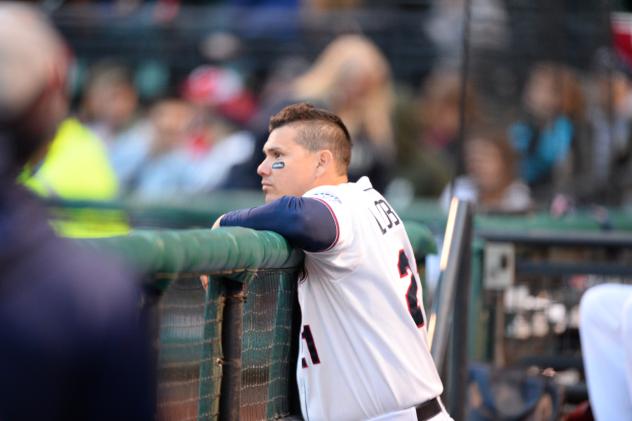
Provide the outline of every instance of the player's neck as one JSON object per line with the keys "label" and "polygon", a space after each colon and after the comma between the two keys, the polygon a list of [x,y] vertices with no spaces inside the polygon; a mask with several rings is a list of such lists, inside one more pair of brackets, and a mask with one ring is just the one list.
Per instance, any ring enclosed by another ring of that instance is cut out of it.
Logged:
{"label": "player's neck", "polygon": [[348,181],[348,177],[346,174],[342,175],[334,174],[329,174],[318,179],[313,187],[316,187],[326,185],[337,185],[349,182]]}

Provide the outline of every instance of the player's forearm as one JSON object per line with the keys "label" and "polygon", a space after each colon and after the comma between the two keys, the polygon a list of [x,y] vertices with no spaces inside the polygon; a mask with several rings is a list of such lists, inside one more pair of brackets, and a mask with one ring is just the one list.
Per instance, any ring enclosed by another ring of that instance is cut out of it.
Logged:
{"label": "player's forearm", "polygon": [[338,233],[338,229],[335,218],[327,206],[317,199],[289,196],[285,196],[279,199],[259,207],[234,211],[225,214],[221,219],[220,226],[240,226],[260,230],[268,230],[276,232],[282,235],[294,246],[310,252],[321,251],[328,249],[335,243]]}

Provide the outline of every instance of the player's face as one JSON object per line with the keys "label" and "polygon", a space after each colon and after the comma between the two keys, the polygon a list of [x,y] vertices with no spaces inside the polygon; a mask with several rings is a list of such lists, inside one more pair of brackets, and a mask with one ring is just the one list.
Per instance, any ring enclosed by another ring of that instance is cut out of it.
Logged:
{"label": "player's face", "polygon": [[271,132],[263,148],[265,158],[256,171],[262,178],[262,189],[264,193],[266,203],[285,195],[300,196],[315,186],[316,170],[318,162],[317,153],[310,151],[296,141],[297,129],[291,125],[278,128]]}

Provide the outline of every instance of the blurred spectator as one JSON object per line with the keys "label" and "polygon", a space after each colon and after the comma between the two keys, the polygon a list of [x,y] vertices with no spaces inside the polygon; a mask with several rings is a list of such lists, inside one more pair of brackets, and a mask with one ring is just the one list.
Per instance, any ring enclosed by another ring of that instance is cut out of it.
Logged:
{"label": "blurred spectator", "polygon": [[466,175],[456,178],[453,190],[451,184],[446,187],[440,198],[440,204],[443,209],[447,210],[449,206],[451,193],[459,199],[471,201],[475,203],[478,210],[494,212],[523,212],[529,210],[531,206],[529,187],[517,179],[515,168],[515,154],[504,132],[499,130],[474,130],[465,141],[464,150],[464,156]]}
{"label": "blurred spectator", "polygon": [[[118,197],[119,189],[117,178],[109,162],[106,150],[101,141],[97,138],[75,118],[70,117],[65,119],[59,126],[56,134],[43,156],[31,160],[19,176],[20,181],[38,195],[52,199],[109,201]],[[51,223],[57,232],[66,237],[104,237],[116,235],[123,235],[129,232],[126,214],[122,211],[104,209],[88,211],[74,210],[66,208],[54,213]]]}
{"label": "blurred spectator", "polygon": [[129,71],[124,65],[109,61],[103,61],[97,63],[90,68],[88,78],[84,89],[83,100],[81,106],[81,118],[92,131],[109,146],[117,142],[118,137],[134,124],[138,106],[138,96]]}
{"label": "blurred spectator", "polygon": [[247,91],[239,74],[235,70],[214,66],[201,66],[193,71],[184,85],[184,98],[197,106],[197,126],[192,141],[187,147],[185,178],[182,182],[181,191],[185,194],[205,193],[215,189],[224,183],[232,167],[246,161],[254,152],[255,137],[244,128],[256,110],[253,96]]}
{"label": "blurred spectator", "polygon": [[627,200],[632,201],[632,81],[630,77],[631,71],[623,61],[605,51],[600,52],[592,86],[592,95],[587,117],[590,125],[592,138],[590,170],[584,180],[582,194],[583,198],[603,204],[619,205],[626,200],[626,195],[631,195]]}
{"label": "blurred spectator", "polygon": [[[416,196],[438,196],[456,172],[462,93],[462,83],[460,73],[449,68],[438,68],[424,81],[418,100],[399,105],[397,131],[398,158],[397,175],[412,182]],[[464,121],[466,127],[475,124],[478,120],[478,101],[472,85],[468,83],[465,88]]]}
{"label": "blurred spectator", "polygon": [[118,191],[118,185],[116,177],[109,163],[106,150],[98,139],[85,127],[77,120],[73,118],[67,118],[59,126],[58,130],[45,155],[41,161],[32,163],[21,176],[22,181],[30,188],[41,196],[54,198],[105,200],[116,198]]}
{"label": "blurred spectator", "polygon": [[149,341],[139,315],[140,294],[136,282],[115,263],[103,257],[93,256],[75,243],[56,237],[47,223],[45,209],[33,195],[14,181],[24,163],[41,159],[56,128],[67,113],[65,90],[67,55],[62,41],[41,15],[27,6],[5,2],[0,5],[0,183],[0,335],[0,420],[75,420],[152,419],[155,409]]}
{"label": "blurred spectator", "polygon": [[[158,102],[149,113],[150,138],[134,149],[142,152],[142,158],[131,173],[129,189],[134,196],[146,199],[159,199],[178,195],[190,195],[204,193],[217,189],[224,183],[232,167],[249,159],[254,150],[254,136],[243,128],[256,110],[254,99],[245,88],[241,78],[235,71],[215,66],[201,66],[193,71],[184,83],[183,90],[184,99],[169,99]],[[134,142],[140,144],[140,138]]]}
{"label": "blurred spectator", "polygon": [[324,50],[310,69],[293,83],[293,93],[295,97],[309,99],[326,104],[331,111],[340,116],[350,132],[353,143],[351,162],[349,169],[350,180],[354,181],[365,174],[370,177],[376,189],[383,191],[389,178],[388,172],[395,159],[395,149],[393,135],[393,100],[392,85],[389,65],[382,53],[369,39],[359,35],[345,35],[337,38]]}
{"label": "blurred spectator", "polygon": [[571,189],[573,175],[581,171],[583,150],[586,141],[583,120],[584,100],[578,79],[573,71],[561,65],[552,63],[539,63],[532,68],[523,95],[523,118],[510,127],[511,142],[519,157],[519,168],[521,179],[529,185],[536,201],[540,203],[549,203],[557,193],[567,193]]}
{"label": "blurred spectator", "polygon": [[362,35],[344,35],[338,37],[328,45],[308,71],[298,77],[285,89],[278,93],[276,98],[265,106],[254,122],[253,129],[257,138],[256,152],[248,163],[233,170],[227,184],[228,188],[260,188],[260,179],[252,176],[262,159],[260,151],[268,136],[267,125],[268,118],[288,104],[302,101],[309,102],[328,109],[341,117],[348,128],[354,143],[349,174],[352,182],[363,175],[369,175],[376,189],[383,191],[390,178],[390,172],[395,156],[395,148],[393,136],[393,100],[392,85],[389,65],[385,58],[372,41]]}
{"label": "blurred spectator", "polygon": [[[21,182],[40,196],[54,199],[75,200],[95,200],[106,201],[116,199],[119,193],[119,184],[117,176],[110,162],[107,149],[102,141],[87,127],[74,117],[68,117],[57,127],[57,132],[49,146],[42,155],[32,160],[26,165],[19,178]],[[108,236],[127,233],[129,229],[123,212],[102,210],[98,212],[88,213],[66,211],[56,214],[52,223],[57,232],[69,237],[87,237]],[[112,98],[101,98],[101,102],[109,102]]]}
{"label": "blurred spectator", "polygon": [[129,181],[132,172],[143,157],[143,146],[149,136],[149,126],[139,119],[138,110],[139,105],[138,96],[129,69],[122,64],[110,60],[106,60],[97,63],[91,67],[85,87],[80,110],[80,117],[86,125],[106,146],[111,164],[121,184],[126,185]]}
{"label": "blurred spectator", "polygon": [[193,106],[187,102],[180,99],[171,98],[159,101],[151,108],[148,118],[151,136],[148,140],[142,140],[144,148],[143,158],[133,170],[128,189],[132,195],[144,199],[155,199],[177,195],[181,189],[186,167],[185,148],[194,123],[195,111]]}

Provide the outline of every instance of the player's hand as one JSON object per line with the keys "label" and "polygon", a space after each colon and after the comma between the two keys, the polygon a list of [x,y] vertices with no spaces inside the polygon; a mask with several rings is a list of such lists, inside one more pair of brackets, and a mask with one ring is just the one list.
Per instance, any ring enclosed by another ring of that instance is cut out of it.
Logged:
{"label": "player's hand", "polygon": [[[200,279],[201,284],[205,290],[207,290],[209,281],[209,279],[208,275],[202,275],[201,274]],[[224,215],[219,216],[213,224],[211,229],[215,229],[220,227],[220,223]]]}
{"label": "player's hand", "polygon": [[201,284],[205,291],[206,289],[207,291],[209,280],[209,276],[207,275],[201,275],[199,279],[200,279]]}
{"label": "player's hand", "polygon": [[219,216],[217,219],[214,223],[212,227],[212,229],[215,229],[220,227],[220,223],[224,215]]}

